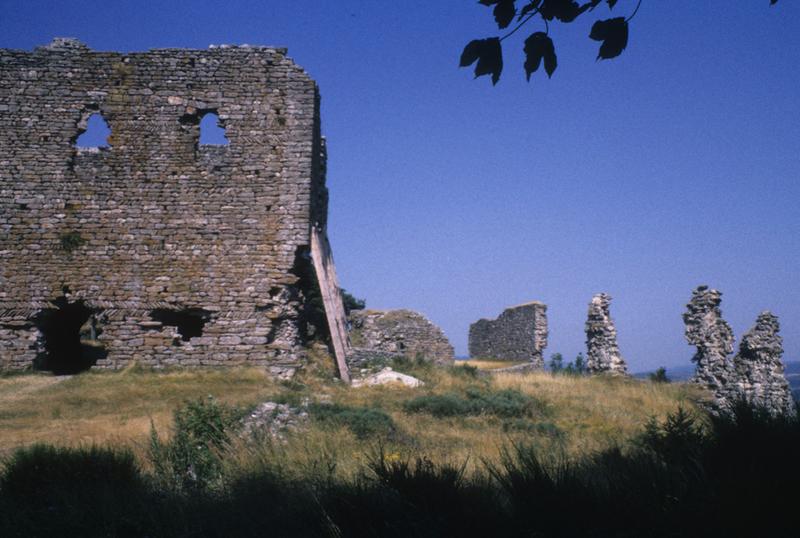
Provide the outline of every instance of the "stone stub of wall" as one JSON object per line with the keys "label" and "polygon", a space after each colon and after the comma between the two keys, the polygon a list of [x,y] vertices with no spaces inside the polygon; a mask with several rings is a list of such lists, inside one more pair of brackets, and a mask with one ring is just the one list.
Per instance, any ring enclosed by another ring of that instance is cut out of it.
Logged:
{"label": "stone stub of wall", "polygon": [[697,366],[692,381],[709,389],[714,396],[713,411],[725,414],[740,400],[763,408],[773,415],[794,413],[794,406],[789,385],[785,377],[781,358],[783,351],[779,328],[778,318],[769,312],[763,312],[758,316],[755,326],[743,335],[738,354],[731,360],[729,356],[733,350],[734,335],[730,327],[721,317],[721,292],[700,285],[695,291],[684,315],[687,342],[697,347],[697,351],[693,359]]}
{"label": "stone stub of wall", "polygon": [[618,348],[615,325],[610,315],[610,308],[611,296],[605,293],[594,295],[589,304],[586,326],[587,364],[587,371],[591,373],[606,373],[623,374],[627,373],[627,366]]}
{"label": "stone stub of wall", "polygon": [[[248,363],[266,366],[278,375],[292,370],[303,359],[298,318],[302,307],[293,269],[308,245],[311,224],[326,224],[325,149],[320,133],[318,88],[312,79],[287,56],[284,48],[219,46],[203,50],[161,49],[135,53],[95,52],[74,40],[58,39],[32,52],[0,49],[0,369],[28,368],[44,348],[43,337],[34,320],[61,299],[84,304],[103,320],[98,340],[109,353],[96,367],[119,368],[133,360],[152,366]],[[202,311],[207,319],[201,336],[176,340],[175,328],[153,320],[153,310]],[[73,145],[92,113],[101,113],[111,129],[108,148],[81,150]],[[225,146],[199,145],[199,119],[208,112],[217,113],[230,143]]]}
{"label": "stone stub of wall", "polygon": [[469,330],[469,353],[471,358],[480,358],[517,361],[530,361],[538,368],[544,368],[543,351],[547,344],[548,329],[547,328],[546,305],[540,302],[531,302],[526,304],[508,308],[495,320],[482,319],[472,324]]}
{"label": "stone stub of wall", "polygon": [[355,310],[350,313],[349,319],[351,327],[350,336],[353,351],[348,358],[348,364],[354,368],[358,368],[370,362],[390,360],[395,357],[428,360],[438,365],[451,365],[454,360],[454,349],[441,329],[419,313],[404,309],[387,311],[365,310]]}
{"label": "stone stub of wall", "polygon": [[758,406],[768,409],[771,414],[785,414],[790,415],[794,413],[794,403],[789,384],[784,373],[784,368],[781,358],[783,354],[782,339],[779,332],[780,327],[777,316],[765,310],[758,317],[756,323],[742,338],[738,352],[732,361],[736,374],[735,378],[736,390],[746,400]]}

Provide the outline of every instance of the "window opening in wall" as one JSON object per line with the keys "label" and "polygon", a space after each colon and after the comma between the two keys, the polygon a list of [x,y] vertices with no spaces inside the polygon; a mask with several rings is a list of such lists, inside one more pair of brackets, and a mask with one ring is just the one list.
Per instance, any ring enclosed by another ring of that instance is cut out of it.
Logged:
{"label": "window opening in wall", "polygon": [[201,117],[200,124],[200,145],[228,145],[229,142],[226,136],[226,130],[222,124],[218,115],[214,112],[208,112]]}
{"label": "window opening in wall", "polygon": [[154,321],[159,321],[164,325],[176,327],[183,341],[188,341],[193,337],[197,337],[202,336],[204,326],[210,319],[210,313],[202,309],[185,309],[181,310],[155,309],[149,314]]}
{"label": "window opening in wall", "polygon": [[99,360],[107,357],[107,352],[97,338],[102,332],[98,324],[95,310],[85,305],[82,300],[70,304],[64,296],[54,302],[56,308],[44,310],[36,317],[35,323],[44,338],[44,352],[37,358],[36,365],[37,369],[50,371],[57,375],[65,375],[76,374],[89,369]]}
{"label": "window opening in wall", "polygon": [[82,149],[99,148],[105,148],[109,147],[109,139],[111,135],[111,130],[107,123],[100,113],[98,112],[93,114],[89,117],[84,130],[80,132],[75,142],[75,146]]}

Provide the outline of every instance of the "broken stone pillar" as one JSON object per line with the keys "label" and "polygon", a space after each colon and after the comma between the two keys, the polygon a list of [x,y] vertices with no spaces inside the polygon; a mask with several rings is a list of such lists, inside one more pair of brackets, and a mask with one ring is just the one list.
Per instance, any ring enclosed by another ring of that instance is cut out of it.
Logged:
{"label": "broken stone pillar", "polygon": [[700,286],[694,291],[683,317],[685,325],[685,335],[689,344],[696,346],[697,350],[692,360],[697,366],[692,382],[705,386],[712,392],[718,405],[724,408],[729,400],[730,383],[734,376],[732,365],[727,358],[732,351],[734,337],[731,328],[722,318],[719,306],[721,302],[721,292],[704,286]]}
{"label": "broken stone pillar", "polygon": [[736,378],[737,393],[744,399],[752,404],[765,409],[772,415],[794,414],[794,403],[789,385],[784,374],[784,368],[781,359],[783,353],[782,338],[778,333],[780,328],[778,318],[769,311],[764,311],[758,317],[756,323],[743,337],[738,352],[733,360]]}
{"label": "broken stone pillar", "polygon": [[469,357],[515,361],[530,361],[535,368],[544,368],[543,351],[547,344],[548,333],[546,312],[547,306],[540,302],[536,301],[506,309],[496,320],[482,319],[472,324],[469,330]]}
{"label": "broken stone pillar", "polygon": [[605,293],[601,293],[594,295],[589,305],[587,323],[586,321],[587,369],[590,373],[604,373],[627,374],[627,367],[618,347],[615,326],[609,312],[611,296]]}

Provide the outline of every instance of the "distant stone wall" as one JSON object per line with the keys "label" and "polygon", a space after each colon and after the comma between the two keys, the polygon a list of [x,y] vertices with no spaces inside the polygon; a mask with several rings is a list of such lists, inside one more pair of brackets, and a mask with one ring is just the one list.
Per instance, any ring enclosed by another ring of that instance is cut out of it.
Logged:
{"label": "distant stone wall", "polygon": [[[293,370],[302,360],[301,302],[295,269],[306,262],[310,225],[326,225],[325,150],[320,132],[318,91],[314,81],[287,56],[284,48],[222,46],[205,50],[162,49],[136,53],[94,52],[75,40],[59,39],[32,52],[0,49],[0,369],[28,368],[45,354],[54,339],[43,334],[42,318],[56,323],[58,311],[75,307],[86,311],[96,329],[91,338],[107,352],[96,367],[119,368],[134,360],[146,365],[255,364],[266,366],[279,375]],[[92,114],[100,113],[111,128],[110,147],[91,150],[76,149],[74,143]],[[199,122],[205,114],[214,112],[226,130],[228,146],[199,145]],[[202,330],[180,334],[180,315]]]}
{"label": "distant stone wall", "polygon": [[742,400],[764,407],[772,414],[793,413],[794,406],[789,385],[785,377],[781,358],[783,351],[777,317],[769,312],[763,312],[759,315],[755,326],[745,333],[736,356],[732,360],[728,357],[733,350],[734,335],[729,325],[723,320],[719,306],[721,302],[721,292],[702,285],[695,290],[683,316],[686,327],[686,339],[698,349],[692,360],[696,363],[696,371],[692,381],[707,388],[712,392],[716,411],[725,413],[736,402]]}
{"label": "distant stone wall", "polygon": [[351,326],[350,336],[353,352],[347,361],[354,369],[374,360],[383,361],[400,356],[412,359],[420,358],[441,365],[451,365],[454,360],[454,349],[442,330],[419,313],[408,310],[377,311],[373,310],[355,310],[350,313],[349,319]]}
{"label": "distant stone wall", "polygon": [[627,370],[626,363],[620,353],[617,342],[615,325],[610,315],[610,308],[611,296],[603,292],[594,296],[589,304],[588,315],[586,325],[586,332],[587,358],[586,365],[588,373],[602,373],[625,374]]}
{"label": "distant stone wall", "polygon": [[472,324],[469,330],[469,357],[521,361],[530,361],[538,368],[544,368],[543,351],[547,345],[548,327],[547,329],[546,305],[540,302],[533,302],[506,309],[496,320],[482,319]]}

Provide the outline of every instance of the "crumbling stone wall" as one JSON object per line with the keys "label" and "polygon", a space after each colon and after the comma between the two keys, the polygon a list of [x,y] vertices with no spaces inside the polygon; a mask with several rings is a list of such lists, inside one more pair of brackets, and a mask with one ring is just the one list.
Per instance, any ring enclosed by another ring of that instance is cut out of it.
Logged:
{"label": "crumbling stone wall", "polygon": [[586,324],[587,370],[591,373],[602,373],[627,374],[627,369],[626,363],[620,353],[617,342],[615,325],[610,315],[610,308],[611,296],[605,293],[595,294],[589,304],[588,315]]}
{"label": "crumbling stone wall", "polygon": [[[0,370],[30,367],[48,347],[38,319],[56,309],[56,300],[87,305],[98,324],[96,339],[108,353],[96,366],[116,369],[134,360],[150,366],[247,363],[267,366],[276,374],[290,373],[301,361],[301,296],[295,273],[305,259],[312,224],[326,225],[325,153],[320,131],[318,90],[313,80],[287,57],[285,48],[221,46],[203,50],[163,49],[132,53],[94,52],[75,40],[57,39],[48,46],[29,51],[0,50]],[[100,113],[111,128],[110,147],[81,151],[73,145],[92,113]],[[217,113],[230,144],[224,146],[199,145],[199,120],[209,112]],[[168,314],[154,320],[154,310],[195,316],[203,334],[184,338]]]}
{"label": "crumbling stone wall", "polygon": [[733,360],[737,392],[743,395],[747,401],[768,409],[774,414],[793,414],[794,404],[789,384],[784,374],[784,368],[781,358],[783,354],[782,339],[779,333],[780,327],[777,316],[766,310],[758,316],[756,323],[742,338],[739,351]]}
{"label": "crumbling stone wall", "polygon": [[353,369],[375,361],[385,361],[400,356],[412,359],[420,358],[441,365],[451,365],[454,360],[454,349],[441,329],[418,312],[403,309],[386,311],[366,310],[355,310],[350,313],[349,319],[351,327],[350,336],[353,351],[347,362]]}
{"label": "crumbling stone wall", "polygon": [[737,402],[742,400],[762,406],[774,414],[791,413],[793,409],[791,393],[783,372],[781,357],[783,352],[777,317],[768,312],[763,312],[758,318],[755,326],[746,333],[741,342],[739,352],[732,361],[729,357],[733,350],[734,335],[729,325],[723,320],[719,306],[721,302],[721,292],[701,285],[694,292],[683,316],[686,327],[685,333],[688,343],[697,347],[697,351],[692,360],[696,363],[696,371],[692,381],[706,387],[713,393],[715,410],[724,412]]}
{"label": "crumbling stone wall", "polygon": [[529,361],[537,368],[544,368],[543,351],[547,344],[548,331],[546,313],[546,304],[536,301],[506,309],[496,320],[481,319],[469,326],[469,353],[471,358],[484,358],[521,361]]}

